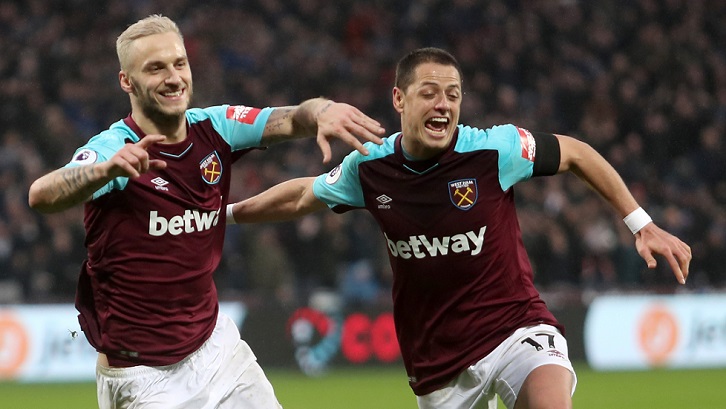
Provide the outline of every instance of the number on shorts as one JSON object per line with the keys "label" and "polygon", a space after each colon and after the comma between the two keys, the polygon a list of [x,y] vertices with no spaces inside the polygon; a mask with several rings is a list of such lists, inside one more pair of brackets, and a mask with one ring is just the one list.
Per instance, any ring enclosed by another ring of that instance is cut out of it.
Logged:
{"label": "number on shorts", "polygon": [[[541,344],[530,337],[528,337],[521,341],[522,344],[526,343],[532,345],[538,352],[544,348]],[[556,348],[555,347],[554,342],[554,335],[550,334],[542,333],[537,333],[536,336],[547,337],[548,347],[552,349]]]}

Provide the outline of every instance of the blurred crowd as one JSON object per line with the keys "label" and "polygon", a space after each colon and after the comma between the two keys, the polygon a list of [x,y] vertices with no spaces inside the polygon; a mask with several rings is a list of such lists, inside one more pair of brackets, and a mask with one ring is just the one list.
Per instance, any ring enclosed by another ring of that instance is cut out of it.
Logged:
{"label": "blurred crowd", "polygon": [[[27,208],[27,187],[39,176],[68,162],[77,146],[129,113],[128,97],[119,89],[115,37],[134,21],[157,12],[176,20],[184,35],[194,77],[196,107],[232,103],[258,107],[288,105],[321,95],[354,105],[381,122],[390,133],[399,130],[399,120],[390,103],[396,61],[408,51],[425,45],[446,48],[459,59],[465,74],[461,122],[482,128],[509,122],[531,130],[567,134],[587,141],[611,162],[655,221],[693,246],[693,260],[688,284],[680,290],[664,258],[650,271],[634,249],[634,239],[617,214],[587,186],[571,175],[536,179],[516,185],[521,226],[539,287],[546,292],[650,291],[659,293],[720,291],[726,288],[726,33],[726,2],[719,0],[609,0],[594,2],[570,0],[359,0],[216,0],[207,2],[187,0],[5,0],[0,3],[0,302],[72,302],[77,275],[84,256],[82,208],[45,216]],[[216,277],[222,298],[303,303],[321,288],[337,293],[348,303],[374,304],[390,302],[391,276],[380,231],[366,212],[356,211],[340,215],[324,211],[293,222],[228,227],[225,256]],[[281,144],[245,155],[234,167],[232,200],[243,199],[285,179],[324,173],[348,152],[349,147],[335,143],[333,163],[325,165],[313,140]]]}

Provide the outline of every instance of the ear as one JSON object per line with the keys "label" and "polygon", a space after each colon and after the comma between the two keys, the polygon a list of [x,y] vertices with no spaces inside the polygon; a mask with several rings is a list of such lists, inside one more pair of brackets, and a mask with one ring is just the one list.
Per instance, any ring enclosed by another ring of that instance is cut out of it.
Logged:
{"label": "ear", "polygon": [[398,87],[394,87],[392,93],[392,100],[394,108],[398,113],[402,113],[404,104],[404,95],[403,91],[399,88]]}
{"label": "ear", "polygon": [[122,70],[119,73],[119,82],[122,90],[127,93],[132,95],[135,91],[135,90],[134,86],[130,78],[127,73]]}

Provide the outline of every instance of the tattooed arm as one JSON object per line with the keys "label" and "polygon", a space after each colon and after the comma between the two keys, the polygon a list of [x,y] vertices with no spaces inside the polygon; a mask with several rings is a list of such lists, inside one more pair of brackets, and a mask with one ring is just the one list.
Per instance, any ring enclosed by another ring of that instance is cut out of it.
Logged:
{"label": "tattooed arm", "polygon": [[330,139],[339,138],[365,155],[369,153],[359,140],[370,141],[380,144],[384,130],[377,121],[372,119],[353,106],[343,103],[339,103],[322,98],[315,98],[306,101],[297,106],[277,108],[271,113],[262,136],[262,144],[267,145],[286,140],[316,135],[317,142],[323,154],[323,161],[327,163],[331,157]]}
{"label": "tattooed arm", "polygon": [[126,177],[135,178],[151,169],[163,169],[166,165],[165,161],[149,159],[147,151],[148,147],[155,143],[165,140],[163,135],[148,135],[135,144],[128,143],[108,160],[102,162],[74,167],[58,169],[39,178],[30,186],[29,195],[29,207],[44,213],[51,213],[61,211],[84,202],[90,200],[94,192],[116,177]]}

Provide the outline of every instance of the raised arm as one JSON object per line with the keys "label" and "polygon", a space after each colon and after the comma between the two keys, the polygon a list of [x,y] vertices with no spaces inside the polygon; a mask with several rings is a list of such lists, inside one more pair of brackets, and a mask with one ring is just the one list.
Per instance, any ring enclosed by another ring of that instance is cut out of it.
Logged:
{"label": "raised arm", "polygon": [[561,135],[556,135],[559,141],[561,156],[559,172],[570,171],[587,183],[613,206],[619,213],[633,233],[635,237],[636,248],[641,257],[646,261],[648,268],[654,269],[657,264],[654,254],[660,254],[667,260],[679,283],[684,285],[689,273],[689,265],[692,258],[691,249],[686,243],[655,225],[647,214],[639,205],[615,169],[598,153],[590,145],[567,136]]}
{"label": "raised arm", "polygon": [[315,98],[306,101],[297,106],[276,108],[269,117],[262,136],[262,144],[267,145],[286,140],[315,135],[318,144],[323,154],[323,162],[327,163],[332,158],[330,143],[331,138],[340,139],[365,155],[369,154],[362,142],[370,141],[378,144],[382,143],[381,137],[385,131],[378,122],[369,117],[356,108],[348,104],[335,102],[324,98]]}
{"label": "raised arm", "polygon": [[90,200],[94,192],[116,177],[137,177],[151,169],[165,168],[166,163],[159,160],[150,160],[147,151],[148,147],[155,143],[165,140],[163,135],[148,135],[135,144],[128,143],[110,159],[106,161],[73,167],[58,169],[39,178],[29,188],[29,207],[44,213],[58,212]]}
{"label": "raised arm", "polygon": [[315,197],[313,193],[313,185],[314,177],[306,177],[285,181],[257,195],[243,201],[228,205],[227,212],[227,223],[247,223],[281,221],[294,219],[327,207],[324,203]]}

